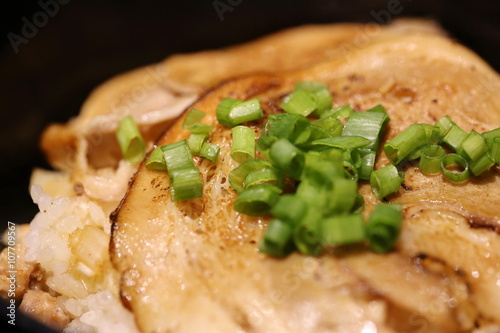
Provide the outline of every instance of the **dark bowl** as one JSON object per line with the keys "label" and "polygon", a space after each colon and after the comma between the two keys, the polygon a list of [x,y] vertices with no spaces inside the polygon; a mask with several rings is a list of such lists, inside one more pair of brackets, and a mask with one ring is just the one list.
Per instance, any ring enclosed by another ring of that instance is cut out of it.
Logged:
{"label": "dark bowl", "polygon": [[[500,2],[493,0],[460,1],[454,0],[335,0],[329,1],[259,0],[247,1],[239,0],[191,1],[127,0],[101,1],[93,0],[81,1],[59,0],[19,1],[10,2],[8,10],[3,10],[1,15],[2,41],[0,56],[0,150],[1,154],[0,173],[0,222],[3,231],[8,221],[20,224],[29,222],[38,210],[29,197],[28,184],[32,167],[49,168],[38,146],[38,139],[43,128],[50,122],[64,122],[77,114],[82,103],[93,88],[114,75],[143,65],[160,61],[170,54],[216,48],[246,41],[284,28],[308,23],[357,22],[374,22],[385,24],[398,17],[413,16],[436,19],[449,33],[451,37],[468,46],[485,59],[491,66],[500,72]],[[16,326],[7,325],[9,330],[23,332],[46,331],[45,327],[37,325],[17,311]],[[3,325],[7,321],[5,312],[0,320]],[[6,304],[1,303],[2,311],[7,311]]]}

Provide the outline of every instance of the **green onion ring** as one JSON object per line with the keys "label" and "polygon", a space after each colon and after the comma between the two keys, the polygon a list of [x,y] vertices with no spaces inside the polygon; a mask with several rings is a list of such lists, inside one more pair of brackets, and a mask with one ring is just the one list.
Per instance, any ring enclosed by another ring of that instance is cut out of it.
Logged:
{"label": "green onion ring", "polygon": [[[444,156],[441,162],[441,168],[446,179],[447,179],[455,183],[460,183],[467,180],[470,174],[469,167],[467,161],[461,156],[457,154],[449,154]],[[459,172],[453,172],[447,168],[451,166],[457,166],[463,168],[463,171]]]}
{"label": "green onion ring", "polygon": [[431,175],[441,173],[441,161],[445,153],[444,149],[438,145],[430,145],[422,148],[421,153],[419,164],[419,168],[423,173]]}

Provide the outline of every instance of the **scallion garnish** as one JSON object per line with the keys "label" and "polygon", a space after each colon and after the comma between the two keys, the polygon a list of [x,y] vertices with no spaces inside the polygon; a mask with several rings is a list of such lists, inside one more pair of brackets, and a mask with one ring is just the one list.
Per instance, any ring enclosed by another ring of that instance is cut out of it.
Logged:
{"label": "scallion garnish", "polygon": [[356,197],[358,185],[356,180],[342,178],[338,178],[333,181],[333,187],[330,198],[328,206],[325,210],[326,214],[330,215],[343,214],[350,213],[356,202]]}
{"label": "scallion garnish", "polygon": [[209,142],[205,141],[202,145],[199,155],[204,158],[214,163],[216,162],[220,152],[220,148],[217,146]]}
{"label": "scallion garnish", "polygon": [[330,217],[323,220],[321,224],[321,230],[320,234],[321,238],[321,242],[323,246],[334,245],[340,245],[358,243],[366,239],[365,230],[365,224],[361,214],[351,214],[349,215],[339,215]]}
{"label": "scallion garnish", "polygon": [[162,146],[161,145],[170,180],[170,191],[173,202],[174,201],[186,200],[201,197],[203,192],[201,177],[198,170],[193,162],[191,153],[186,140],[183,140],[178,142]]}
{"label": "scallion garnish", "polygon": [[170,190],[171,196],[173,201],[179,201],[192,199],[201,197],[203,193],[203,188],[199,171],[196,167],[170,171],[169,169],[169,175],[171,183],[170,186]]}
{"label": "scallion garnish", "polygon": [[308,209],[306,214],[299,225],[295,227],[293,234],[293,240],[296,247],[302,254],[316,256],[321,253],[322,249],[319,232],[320,232],[319,228],[321,221],[321,211],[314,209]]}
{"label": "scallion garnish", "polygon": [[421,151],[421,155],[419,163],[419,167],[422,172],[426,174],[437,174],[442,172],[441,167],[441,161],[445,154],[444,150],[441,146],[437,145],[430,145],[424,147]]}
{"label": "scallion garnish", "polygon": [[466,132],[456,124],[452,124],[454,125],[451,125],[447,132],[443,137],[443,142],[445,143],[456,152],[459,153],[463,150],[461,146],[462,142],[466,139],[467,135],[467,132]]}
{"label": "scallion garnish", "polygon": [[466,160],[461,156],[457,154],[452,153],[444,156],[441,161],[441,168],[446,179],[447,179],[453,182],[458,183],[465,181],[469,178],[469,166]]}
{"label": "scallion garnish", "polygon": [[443,117],[439,119],[436,123],[436,127],[437,127],[440,133],[441,137],[442,137],[447,134],[447,133],[453,125],[457,125],[453,122],[449,116],[443,116]]}
{"label": "scallion garnish", "polygon": [[265,168],[255,170],[248,173],[244,181],[245,187],[253,186],[259,184],[267,183],[272,184],[282,189],[284,181],[283,182],[284,177],[283,172],[273,167]]}
{"label": "scallion garnish", "polygon": [[401,227],[401,223],[403,218],[402,205],[398,204],[377,204],[370,217],[366,226],[366,234],[371,247],[375,252],[384,253],[390,251],[396,243]]}
{"label": "scallion garnish", "polygon": [[384,151],[387,156],[391,162],[397,165],[407,157],[411,153],[425,143],[427,138],[425,128],[419,124],[413,124],[384,145]]}
{"label": "scallion garnish", "polygon": [[477,159],[488,151],[488,146],[485,140],[482,135],[477,132],[473,130],[465,137],[465,139],[461,142],[461,146],[469,158],[473,161]]}
{"label": "scallion garnish", "polygon": [[259,119],[263,117],[263,111],[260,105],[260,101],[257,98],[246,101],[240,101],[235,99],[229,98],[224,98],[219,104],[216,111],[216,116],[219,123],[225,126],[233,127],[242,123]]}
{"label": "scallion garnish", "polygon": [[135,164],[141,161],[144,157],[146,152],[144,139],[143,139],[135,122],[131,116],[125,116],[120,122],[116,133],[116,137],[121,149],[122,155],[124,159],[132,164]]}
{"label": "scallion garnish", "polygon": [[196,134],[207,134],[213,130],[214,128],[211,126],[201,123],[201,120],[205,117],[205,112],[195,109],[190,109],[186,115],[182,124],[182,128]]}
{"label": "scallion garnish", "polygon": [[304,81],[295,83],[295,90],[284,98],[280,108],[284,109],[287,113],[294,114],[298,114],[303,116],[307,116],[314,112],[318,116],[331,109],[332,105],[332,98],[325,84],[313,81]]}
{"label": "scallion garnish", "polygon": [[267,229],[259,246],[259,250],[264,253],[277,257],[284,257],[289,254],[293,250],[292,235],[293,230],[290,225],[276,218],[270,220]]}
{"label": "scallion garnish", "polygon": [[381,199],[399,190],[402,182],[399,174],[397,169],[392,163],[382,168],[372,172],[370,178],[370,182],[372,189],[373,194],[379,199]]}
{"label": "scallion garnish", "polygon": [[300,89],[294,91],[290,94],[286,96],[281,106],[282,109],[291,114],[298,114],[303,116],[307,116],[313,112],[316,108],[316,104],[311,95],[307,91]]}
{"label": "scallion garnish", "polygon": [[161,146],[158,146],[154,148],[146,162],[146,167],[153,170],[163,171],[167,169],[163,153]]}
{"label": "scallion garnish", "polygon": [[260,159],[255,159],[253,160],[248,160],[240,165],[236,168],[231,171],[228,176],[229,182],[231,186],[236,192],[241,193],[245,189],[246,185],[245,181],[248,175],[253,172],[264,169],[273,169],[275,168],[272,163],[266,160]]}
{"label": "scallion garnish", "polygon": [[352,112],[346,123],[342,133],[343,136],[362,136],[371,142],[365,147],[376,151],[378,149],[380,137],[389,119],[385,110],[380,106],[364,112]]}
{"label": "scallion garnish", "polygon": [[306,214],[308,209],[307,204],[296,195],[289,194],[285,194],[281,196],[280,195],[279,199],[272,209],[271,212],[274,216],[292,226],[298,225],[302,220]]}
{"label": "scallion garnish", "polygon": [[240,193],[234,204],[234,209],[239,212],[247,215],[256,216],[266,215],[278,200],[281,192],[279,188],[270,184],[259,184],[247,188]]}
{"label": "scallion garnish", "polygon": [[484,172],[490,169],[495,163],[495,162],[490,155],[489,152],[485,152],[485,153],[474,160],[469,161],[469,168],[472,173],[476,176],[480,175]]}
{"label": "scallion garnish", "polygon": [[249,127],[240,125],[232,128],[232,138],[231,157],[237,162],[241,163],[249,159],[253,159],[255,156],[255,134],[254,130]]}
{"label": "scallion garnish", "polygon": [[281,169],[295,179],[300,179],[305,163],[305,157],[303,152],[295,146],[285,139],[280,139],[273,144],[270,149],[270,159],[275,163],[277,167]]}
{"label": "scallion garnish", "polygon": [[200,155],[201,150],[204,143],[207,137],[207,135],[203,133],[191,133],[187,141],[190,150],[192,154],[196,155]]}
{"label": "scallion garnish", "polygon": [[311,147],[322,147],[320,146],[327,147],[338,148],[346,150],[347,149],[354,149],[358,148],[365,147],[370,144],[370,140],[360,136],[336,136],[315,140],[307,144]]}
{"label": "scallion garnish", "polygon": [[497,138],[492,139],[489,150],[491,158],[496,162],[494,163],[500,163],[500,137],[495,137]]}
{"label": "scallion garnish", "polygon": [[[234,209],[241,213],[254,216],[272,214],[268,227],[259,246],[260,251],[279,257],[285,256],[295,249],[304,254],[319,255],[323,246],[339,246],[367,241],[375,252],[389,252],[395,245],[402,221],[402,206],[397,204],[378,204],[366,224],[363,220],[364,198],[358,192],[358,179],[369,179],[374,195],[380,200],[398,191],[404,181],[405,173],[395,167],[405,160],[419,159],[419,167],[423,173],[432,174],[443,172],[445,177],[454,182],[462,182],[468,178],[470,172],[478,176],[500,160],[500,128],[480,134],[474,131],[467,133],[446,115],[434,124],[413,124],[384,145],[384,151],[392,163],[373,172],[380,141],[389,118],[383,106],[379,105],[365,112],[355,111],[348,105],[332,108],[332,97],[325,84],[312,81],[305,81],[296,83],[295,90],[285,97],[281,106],[287,112],[269,115],[260,137],[256,142],[254,129],[239,124],[259,119],[264,115],[259,100],[242,101],[230,98],[223,99],[217,107],[216,114],[219,123],[232,128],[231,157],[241,164],[229,173],[229,183],[239,195],[234,204]],[[185,160],[187,143],[171,146],[171,155],[163,154],[171,178],[173,198],[189,198],[194,191],[187,184],[198,179],[199,175],[189,154],[189,164]],[[192,109],[186,116],[182,127],[192,132],[188,142],[192,152],[215,162],[220,149],[206,141],[208,125],[201,124],[204,112]],[[148,167],[161,168],[162,158],[154,151],[147,163]],[[441,144],[445,144],[456,153],[446,155]],[[255,148],[264,159],[255,159]],[[289,192],[295,183],[295,193]]]}

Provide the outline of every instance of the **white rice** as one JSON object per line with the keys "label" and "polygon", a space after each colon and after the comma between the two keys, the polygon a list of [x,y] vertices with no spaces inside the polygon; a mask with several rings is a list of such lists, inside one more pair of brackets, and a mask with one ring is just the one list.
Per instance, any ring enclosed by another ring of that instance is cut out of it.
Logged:
{"label": "white rice", "polygon": [[[72,319],[71,323],[65,328],[64,332],[138,332],[134,322],[133,316],[121,303],[118,292],[118,279],[116,273],[111,270],[104,269],[97,273],[104,277],[103,281],[99,286],[98,291],[93,293],[89,292],[84,283],[71,272],[71,264],[74,272],[75,257],[71,250],[70,243],[70,234],[77,229],[87,226],[94,226],[104,231],[108,238],[106,245],[106,252],[110,233],[109,211],[102,207],[116,207],[118,202],[105,202],[93,198],[89,195],[52,197],[44,192],[41,186],[32,184],[31,191],[32,200],[38,205],[40,211],[30,224],[30,230],[23,239],[27,249],[25,259],[30,262],[39,263],[46,273],[47,278],[46,283],[51,290],[56,293],[64,308]],[[132,169],[118,172],[115,181],[121,184],[127,184]],[[81,270],[85,274],[95,274],[91,271]],[[121,196],[114,194],[113,199]]]}

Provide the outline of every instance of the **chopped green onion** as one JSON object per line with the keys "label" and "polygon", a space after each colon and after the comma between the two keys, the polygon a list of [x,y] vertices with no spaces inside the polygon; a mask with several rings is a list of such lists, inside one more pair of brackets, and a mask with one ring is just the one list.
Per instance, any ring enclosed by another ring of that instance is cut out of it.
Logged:
{"label": "chopped green onion", "polygon": [[116,137],[121,149],[122,155],[124,159],[132,164],[135,164],[141,161],[144,157],[146,152],[145,149],[145,143],[143,138],[140,133],[138,128],[131,116],[125,116],[120,122],[116,133]]}
{"label": "chopped green onion", "polygon": [[174,170],[172,171],[168,170],[171,182],[170,191],[173,201],[179,201],[192,199],[202,197],[203,193],[203,188],[199,171],[197,168],[184,168],[186,169]]}
{"label": "chopped green onion", "polygon": [[332,97],[330,93],[326,84],[320,82],[312,81],[303,81],[295,83],[295,91],[302,90],[307,92],[314,102],[314,111],[315,115],[319,116],[332,108]]}
{"label": "chopped green onion", "polygon": [[320,241],[319,230],[319,223],[321,219],[321,212],[316,209],[308,209],[306,214],[302,220],[301,224],[294,229],[293,238],[294,243],[298,250],[303,254],[316,256],[319,255],[322,249]]}
{"label": "chopped green onion", "polygon": [[496,138],[500,137],[500,127],[493,130],[482,133],[482,135],[488,143],[491,143],[492,140]]}
{"label": "chopped green onion", "polygon": [[437,121],[435,126],[437,127],[440,133],[441,137],[444,137],[454,124],[455,125],[456,125],[454,121],[453,122],[449,116],[444,116]]}
{"label": "chopped green onion", "polygon": [[359,112],[352,112],[345,125],[341,136],[360,136],[370,140],[370,144],[365,147],[376,151],[378,148],[380,137],[389,119],[384,109],[374,108],[373,111]]}
{"label": "chopped green onion", "polygon": [[268,184],[261,184],[249,187],[240,193],[234,204],[235,211],[248,215],[255,216],[262,216],[268,214],[273,206],[278,201],[281,190],[275,186]]}
{"label": "chopped green onion", "polygon": [[397,169],[393,164],[390,164],[378,170],[372,172],[370,178],[370,182],[372,189],[373,194],[379,199],[381,199],[399,190],[402,182]]}
{"label": "chopped green onion", "polygon": [[493,162],[500,164],[500,137],[497,137],[493,139],[489,150],[491,158],[495,161]]}
{"label": "chopped green onion", "polygon": [[204,112],[196,109],[190,109],[184,119],[182,126],[183,129],[190,131],[193,133],[202,134],[207,134],[213,130],[213,127],[199,122],[204,118],[205,114]]}
{"label": "chopped green onion", "polygon": [[366,234],[370,243],[370,247],[376,252],[385,253],[392,250],[397,240],[401,227],[403,217],[402,206],[401,204],[377,204],[368,221],[366,228]]}
{"label": "chopped green onion", "polygon": [[163,171],[167,169],[164,157],[163,152],[160,146],[158,146],[153,149],[146,163],[146,167],[153,170]]}
{"label": "chopped green onion", "polygon": [[269,136],[288,140],[294,144],[298,144],[306,142],[309,138],[311,133],[310,129],[311,125],[307,118],[294,114],[283,113],[281,114],[273,114],[269,116],[265,126],[265,134]]}
{"label": "chopped green onion", "polygon": [[480,175],[484,172],[490,169],[495,163],[495,162],[487,151],[485,153],[476,159],[471,161],[469,161],[469,168],[472,173],[476,176]]}
{"label": "chopped green onion", "polygon": [[307,141],[313,141],[332,137],[332,134],[328,131],[317,125],[312,123],[310,123],[308,128],[307,131],[310,132],[309,139],[308,137]]}
{"label": "chopped green onion", "polygon": [[189,129],[191,133],[202,134],[207,134],[211,132],[214,128],[215,127],[206,124],[200,123],[196,123],[191,126],[190,129]]}
{"label": "chopped green onion", "polygon": [[161,146],[164,156],[168,171],[175,170],[180,170],[188,168],[195,168],[195,166],[192,159],[192,155],[187,143],[187,140],[182,140],[175,143],[170,144]]}
{"label": "chopped green onion", "polygon": [[279,188],[283,188],[284,182],[284,176],[283,172],[273,167],[265,168],[255,170],[248,173],[244,180],[245,188],[259,184],[268,183],[276,186]]}
{"label": "chopped green onion", "polygon": [[447,133],[443,136],[443,142],[445,142],[450,148],[454,149],[455,152],[459,153],[463,150],[461,146],[462,142],[464,141],[467,136],[467,133],[457,125],[452,125],[449,129]]}
{"label": "chopped green onion", "polygon": [[232,108],[240,103],[241,103],[241,101],[233,98],[224,98],[218,105],[216,111],[216,116],[219,123],[225,126],[232,127],[232,123],[230,119],[230,115]]}
{"label": "chopped green onion", "polygon": [[287,224],[276,218],[270,220],[269,224],[261,242],[259,247],[259,251],[276,257],[284,257],[290,253],[293,249],[292,236],[292,230],[291,226]]}
{"label": "chopped green onion", "polygon": [[316,104],[311,95],[305,90],[299,89],[300,90],[295,90],[285,97],[281,104],[281,108],[286,112],[292,114],[296,114],[304,116],[307,116],[313,112],[316,108]]}
{"label": "chopped green onion", "polygon": [[199,155],[204,158],[214,163],[216,162],[220,152],[220,148],[219,147],[215,145],[205,141],[202,145]]}
{"label": "chopped green onion", "polygon": [[254,171],[263,169],[268,168],[272,169],[274,167],[270,161],[259,159],[253,160],[248,160],[237,167],[230,172],[228,176],[229,182],[230,184],[236,192],[241,193],[245,188],[245,179],[250,173]]}
{"label": "chopped green onion", "polygon": [[200,122],[204,117],[205,116],[205,112],[195,109],[190,109],[187,113],[182,124],[182,128],[186,130],[189,130],[191,126],[195,124]]}
{"label": "chopped green onion", "polygon": [[350,117],[351,113],[354,112],[351,107],[350,105],[343,105],[345,106],[340,106],[333,109],[328,112],[324,112],[321,116],[320,118],[336,118],[334,119],[342,118],[346,119]]}
{"label": "chopped green onion", "polygon": [[[469,178],[469,166],[466,160],[461,156],[457,154],[449,154],[444,156],[441,162],[441,168],[446,179],[451,181],[457,183],[463,182]],[[454,167],[461,169],[461,171],[450,170]]]}
{"label": "chopped green onion", "polygon": [[355,180],[340,178],[334,180],[333,186],[333,190],[331,192],[330,202],[326,211],[329,214],[346,214],[350,212],[354,206],[356,202],[356,197],[358,186],[357,181]]}
{"label": "chopped green onion", "polygon": [[437,174],[442,172],[441,167],[441,161],[445,154],[444,150],[441,146],[437,145],[429,145],[422,148],[421,153],[422,151],[421,157],[419,163],[419,168],[423,173],[428,174]]}
{"label": "chopped green onion", "polygon": [[442,139],[442,136],[440,130],[437,126],[433,126],[428,124],[419,124],[424,128],[426,135],[426,143],[427,141],[429,145],[435,145],[440,143]]}
{"label": "chopped green onion", "polygon": [[255,156],[255,132],[250,127],[242,126],[237,126],[232,128],[232,140],[231,157],[237,162],[241,163],[249,159],[253,159]]}
{"label": "chopped green onion", "polygon": [[344,161],[346,160],[343,161],[344,171],[345,177],[348,179],[358,181],[359,177],[359,173],[357,168],[349,161]]}
{"label": "chopped green onion", "polygon": [[343,133],[342,132],[344,126],[340,120],[336,118],[332,117],[333,118],[327,117],[329,118],[323,118],[312,121],[312,123],[319,126],[325,130],[328,131],[331,136],[339,136]]}
{"label": "chopped green onion", "polygon": [[364,208],[364,198],[361,194],[357,193],[355,203],[353,208],[352,211],[353,214],[362,212]]}
{"label": "chopped green onion", "polygon": [[271,212],[274,216],[292,226],[296,226],[303,219],[307,212],[307,204],[299,197],[295,195],[290,194],[282,195],[272,209]]}
{"label": "chopped green onion", "polygon": [[201,150],[204,143],[207,137],[207,134],[193,133],[192,132],[187,140],[187,141],[189,148],[192,154],[196,155],[200,155]]}
{"label": "chopped green onion", "polygon": [[169,176],[171,184],[170,191],[173,201],[186,200],[201,197],[203,193],[202,183],[200,174],[193,162],[191,153],[186,140],[183,140],[178,142],[166,145],[161,147]]}
{"label": "chopped green onion", "polygon": [[358,149],[359,152],[361,157],[361,165],[358,169],[358,175],[359,179],[369,180],[372,172],[373,172],[376,156],[376,152],[372,150],[364,149]]}
{"label": "chopped green onion", "polygon": [[330,185],[334,179],[340,178],[344,178],[344,170],[342,156],[342,152],[336,149],[333,149],[320,154],[314,152],[310,152],[305,155],[305,166],[301,175],[301,180],[307,180],[315,184],[316,187],[321,186]]}
{"label": "chopped green onion", "polygon": [[224,98],[219,104],[216,111],[216,116],[219,123],[225,126],[233,127],[242,123],[259,119],[263,118],[263,111],[260,105],[260,101],[257,98],[246,101],[240,101],[235,99],[229,98]]}
{"label": "chopped green onion", "polygon": [[332,97],[330,93],[327,88],[322,88],[324,89],[321,89],[310,92],[311,97],[312,96],[316,106],[316,108],[314,112],[315,115],[320,116],[332,108]]}
{"label": "chopped green onion", "polygon": [[354,149],[364,147],[370,144],[370,140],[360,136],[335,136],[337,137],[332,137],[315,140],[309,143],[309,145],[314,146],[323,146],[344,149]]}
{"label": "chopped green onion", "polygon": [[330,200],[330,196],[332,188],[332,183],[330,182],[326,184],[319,184],[310,178],[306,178],[301,181],[297,187],[295,194],[298,197],[308,205],[317,209],[322,209],[327,206]]}
{"label": "chopped green onion", "polygon": [[358,149],[347,149],[342,152],[342,156],[343,160],[349,162],[354,168],[358,169],[361,167],[362,163],[361,159],[361,155]]}
{"label": "chopped green onion", "polygon": [[304,167],[305,163],[305,157],[303,152],[295,146],[285,139],[280,139],[271,146],[269,154],[271,159],[277,166],[288,174],[295,179],[299,179]]}
{"label": "chopped green onion", "polygon": [[404,158],[408,161],[412,161],[421,158],[422,153],[422,149],[426,146],[421,146],[406,156],[406,158]]}
{"label": "chopped green onion", "polygon": [[361,214],[352,214],[350,215],[340,215],[327,218],[322,221],[320,234],[321,238],[321,242],[323,246],[332,245],[341,245],[357,243],[363,241],[365,238],[365,224]]}
{"label": "chopped green onion", "polygon": [[383,149],[385,153],[391,162],[397,165],[403,160],[410,154],[426,142],[426,132],[423,126],[419,124],[414,124],[412,125],[385,144]]}
{"label": "chopped green onion", "polygon": [[488,146],[483,136],[474,130],[472,130],[465,138],[461,143],[462,148],[469,158],[473,161],[477,159],[488,151]]}

